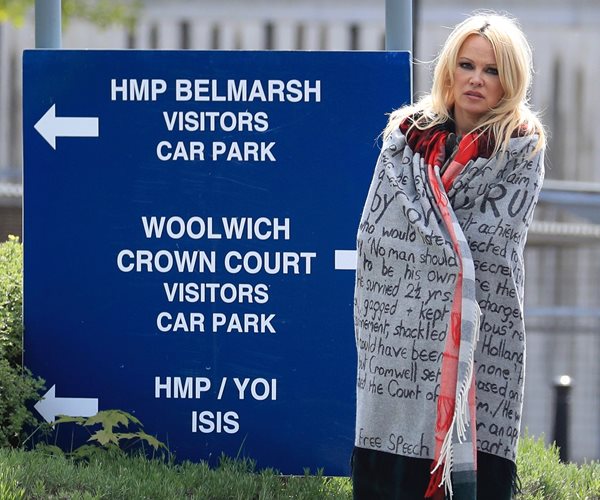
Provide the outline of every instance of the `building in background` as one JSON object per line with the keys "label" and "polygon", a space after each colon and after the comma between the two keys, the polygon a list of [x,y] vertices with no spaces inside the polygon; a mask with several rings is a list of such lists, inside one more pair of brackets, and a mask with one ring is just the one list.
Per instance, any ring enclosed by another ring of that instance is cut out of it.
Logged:
{"label": "building in background", "polygon": [[[550,132],[546,181],[526,251],[526,317],[528,329],[527,375],[524,424],[531,434],[552,436],[553,402],[553,380],[564,373],[573,377],[572,409],[570,430],[571,460],[600,459],[600,296],[600,169],[594,160],[600,156],[600,132],[593,119],[600,115],[600,101],[595,92],[600,73],[596,52],[600,44],[600,1],[565,2],[558,0],[468,0],[441,2],[433,0],[415,0],[415,96],[430,86],[429,66],[420,61],[432,61],[452,26],[478,7],[492,8],[517,16],[533,47],[536,72],[532,94],[533,107],[539,109]],[[63,33],[64,48],[320,50],[383,50],[385,39],[384,0],[256,0],[250,9],[244,0],[168,1],[146,0],[134,31],[118,27],[105,30],[74,20]],[[21,235],[21,175],[22,157],[21,108],[21,50],[34,47],[33,21],[20,28],[0,23],[0,241],[9,233]],[[356,102],[356,117],[360,119],[361,102]]]}

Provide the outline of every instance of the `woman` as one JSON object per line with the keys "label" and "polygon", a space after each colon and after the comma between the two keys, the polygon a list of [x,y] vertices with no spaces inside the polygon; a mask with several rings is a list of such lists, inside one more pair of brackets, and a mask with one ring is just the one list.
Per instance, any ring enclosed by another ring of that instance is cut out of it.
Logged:
{"label": "woman", "polygon": [[437,60],[431,93],[415,104],[392,113],[358,230],[358,256],[354,310],[358,359],[356,433],[353,460],[354,498],[441,499],[509,499],[516,485],[516,454],[522,408],[525,343],[523,312],[523,247],[543,180],[545,137],[542,125],[527,103],[531,77],[531,49],[515,21],[495,14],[476,14],[454,27]]}

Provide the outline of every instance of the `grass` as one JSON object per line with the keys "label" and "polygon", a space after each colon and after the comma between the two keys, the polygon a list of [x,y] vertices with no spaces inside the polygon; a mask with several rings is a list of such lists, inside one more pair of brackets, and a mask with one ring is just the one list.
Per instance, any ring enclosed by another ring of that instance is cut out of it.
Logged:
{"label": "grass", "polygon": [[[256,471],[253,462],[249,460],[222,459],[218,468],[211,469],[205,463],[193,464],[188,462],[178,465],[139,456],[129,457],[118,454],[104,454],[93,459],[88,463],[78,463],[61,456],[51,456],[35,451],[31,452],[3,449],[0,453],[0,498],[57,499],[203,499],[255,499],[259,500],[281,498],[316,499],[347,499],[351,497],[351,488],[347,478],[327,478],[320,475],[306,475],[302,477],[284,477],[269,469]],[[11,487],[23,493],[12,497],[1,494],[6,491]]]}
{"label": "grass", "polygon": [[[351,485],[349,478],[335,478],[306,474],[301,477],[283,476],[271,469],[257,471],[251,460],[234,460],[223,458],[217,468],[211,469],[205,463],[193,464],[188,462],[177,464],[140,457],[129,457],[115,453],[102,454],[88,462],[76,462],[63,456],[31,451],[0,449],[0,500],[22,499],[200,499],[204,500],[235,499],[245,500],[290,499],[352,499]],[[545,447],[542,440],[524,437],[521,441],[518,465],[523,491],[518,500],[551,500],[600,499],[600,464],[595,463],[580,465],[559,463],[557,448]]]}

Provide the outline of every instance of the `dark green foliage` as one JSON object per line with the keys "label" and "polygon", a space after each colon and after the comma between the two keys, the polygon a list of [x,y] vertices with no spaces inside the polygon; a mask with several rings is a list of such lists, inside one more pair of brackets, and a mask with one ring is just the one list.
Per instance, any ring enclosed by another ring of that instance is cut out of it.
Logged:
{"label": "dark green foliage", "polygon": [[25,428],[34,425],[38,422],[27,409],[26,404],[38,400],[39,396],[38,392],[43,388],[43,381],[32,376],[31,372],[22,366],[22,246],[15,237],[10,237],[7,242],[0,244],[0,446],[19,446],[25,438]]}
{"label": "dark green foliage", "polygon": [[38,423],[37,419],[29,412],[26,406],[27,402],[39,399],[38,391],[43,388],[43,381],[34,378],[29,371],[12,366],[4,359],[0,359],[0,447],[11,446],[15,447],[21,445],[26,437],[26,431]]}

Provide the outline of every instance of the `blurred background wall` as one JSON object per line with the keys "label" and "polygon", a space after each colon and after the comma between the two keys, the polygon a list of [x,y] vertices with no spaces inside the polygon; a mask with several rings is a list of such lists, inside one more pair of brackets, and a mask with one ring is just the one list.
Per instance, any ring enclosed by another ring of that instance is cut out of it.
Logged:
{"label": "blurred background wall", "polygon": [[[527,371],[524,424],[533,435],[544,434],[549,441],[553,434],[554,378],[568,374],[573,380],[570,432],[571,460],[600,459],[600,243],[600,132],[594,121],[600,114],[600,99],[596,90],[600,75],[598,48],[600,44],[600,0],[466,0],[458,1],[414,0],[414,23],[415,95],[427,90],[430,84],[430,67],[424,63],[433,60],[451,27],[475,9],[493,9],[517,16],[533,47],[536,75],[531,97],[534,107],[540,111],[550,133],[546,181],[527,247],[526,317],[528,336]],[[133,30],[118,26],[105,29],[74,19],[63,30],[63,48],[322,50],[383,50],[385,39],[385,0],[227,0],[173,1],[144,0]],[[21,111],[21,50],[34,47],[33,15],[20,27],[0,22],[0,242],[9,234],[21,235],[22,154]],[[356,117],[360,120],[361,102],[356,102]]]}

